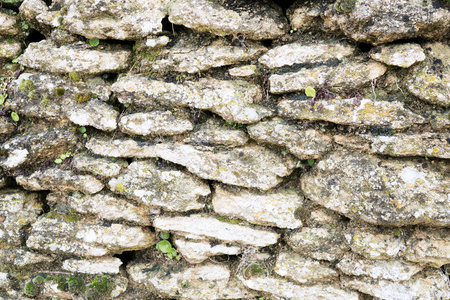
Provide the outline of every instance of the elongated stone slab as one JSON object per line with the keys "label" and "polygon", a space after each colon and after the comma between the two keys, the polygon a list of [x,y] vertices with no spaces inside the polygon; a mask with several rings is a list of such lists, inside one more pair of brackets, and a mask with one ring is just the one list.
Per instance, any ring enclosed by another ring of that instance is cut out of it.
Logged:
{"label": "elongated stone slab", "polygon": [[0,269],[7,268],[12,266],[19,267],[30,266],[54,261],[53,257],[26,250],[23,248],[12,248],[7,250],[0,250]]}
{"label": "elongated stone slab", "polygon": [[136,113],[124,116],[119,120],[119,127],[122,132],[135,135],[172,135],[181,134],[192,130],[194,126],[190,121],[182,117],[178,117],[169,111],[161,112],[163,111],[154,111],[149,113]]}
{"label": "elongated stone slab", "polygon": [[408,260],[424,265],[429,265],[438,268],[445,264],[450,263],[450,229],[434,229],[428,228],[426,229],[416,229],[406,243],[406,249],[403,256]]}
{"label": "elongated stone slab", "polygon": [[11,60],[19,56],[21,52],[22,48],[22,46],[19,42],[6,40],[4,41],[0,40],[0,61],[9,60]]}
{"label": "elongated stone slab", "polygon": [[81,154],[77,154],[73,157],[72,166],[78,170],[88,172],[105,177],[111,177],[118,176],[124,168],[125,169],[128,165],[127,160],[104,157],[96,157],[87,153],[83,153]]}
{"label": "elongated stone slab", "polygon": [[418,62],[423,61],[426,57],[421,46],[417,44],[409,43],[404,44],[400,44],[396,45],[384,46],[377,47],[372,49],[369,54],[372,59],[382,62],[388,65],[396,66],[404,68],[407,68]]}
{"label": "elongated stone slab", "polygon": [[62,268],[63,269],[71,272],[89,274],[101,274],[99,273],[118,274],[119,272],[119,268],[122,264],[122,262],[119,258],[111,257],[101,257],[103,258],[84,259],[82,260],[70,259],[63,261]]}
{"label": "elongated stone slab", "polygon": [[7,14],[3,12],[0,12],[0,35],[4,35],[7,36],[11,35],[12,36],[16,35],[20,33],[19,18],[17,15],[13,15]]}
{"label": "elongated stone slab", "polygon": [[198,146],[209,146],[220,145],[228,147],[233,147],[245,145],[249,139],[247,134],[242,130],[236,129],[229,125],[225,125],[219,120],[210,119],[197,128],[196,125],[197,130],[188,135],[184,140],[185,143],[189,143]]}

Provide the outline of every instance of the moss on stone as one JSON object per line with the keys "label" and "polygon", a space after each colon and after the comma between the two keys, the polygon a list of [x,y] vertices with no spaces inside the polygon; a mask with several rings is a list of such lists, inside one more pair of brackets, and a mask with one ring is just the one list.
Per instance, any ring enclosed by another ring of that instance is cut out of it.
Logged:
{"label": "moss on stone", "polygon": [[19,85],[19,90],[24,92],[28,92],[28,93],[33,91],[37,88],[36,87],[33,81],[29,79],[25,79],[27,80],[22,80],[22,81]]}

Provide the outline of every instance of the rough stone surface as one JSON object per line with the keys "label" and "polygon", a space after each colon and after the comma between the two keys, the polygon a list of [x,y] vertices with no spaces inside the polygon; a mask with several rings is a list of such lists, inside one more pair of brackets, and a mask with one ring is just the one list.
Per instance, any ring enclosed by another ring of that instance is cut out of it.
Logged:
{"label": "rough stone surface", "polygon": [[88,154],[89,153],[83,153],[81,154],[77,154],[73,157],[72,166],[80,171],[89,172],[93,174],[98,175],[105,177],[114,177],[119,175],[128,165],[127,160],[105,157],[100,157]]}
{"label": "rough stone surface", "polygon": [[374,101],[367,99],[362,99],[359,106],[354,105],[355,99],[338,99],[322,102],[323,107],[319,110],[317,106],[311,110],[311,106],[307,101],[299,100],[282,100],[278,106],[278,111],[281,116],[290,118],[312,120],[322,120],[334,123],[346,125],[376,125],[387,126],[393,129],[400,129],[409,127],[415,124],[420,124],[425,123],[425,119],[409,110],[404,108],[403,103],[396,101],[389,102],[387,101]]}
{"label": "rough stone surface", "polygon": [[346,90],[350,88],[354,89],[369,83],[373,80],[383,75],[386,71],[386,67],[382,64],[376,61],[360,62],[356,60],[347,63],[343,63],[335,67],[322,66],[311,69],[302,68],[299,72],[290,72],[283,74],[275,74],[269,77],[270,93],[279,94],[304,90],[308,86],[320,86],[326,83],[331,87],[336,89],[340,88]]}
{"label": "rough stone surface", "polygon": [[0,117],[0,137],[0,141],[3,141],[4,136],[1,136],[2,135],[8,135],[14,133],[15,129],[15,127],[13,123],[6,119],[8,118],[5,117]]}
{"label": "rough stone surface", "polygon": [[96,258],[92,259],[80,260],[70,259],[63,261],[62,268],[65,270],[72,272],[79,273],[96,274],[100,273],[119,274],[119,268],[122,264],[122,262],[119,258],[107,257],[103,257],[101,258]]}
{"label": "rough stone surface", "polygon": [[256,74],[257,66],[255,65],[243,65],[245,66],[237,67],[236,67],[229,69],[229,73],[231,76],[242,77],[246,77],[251,76]]}
{"label": "rough stone surface", "polygon": [[245,145],[249,139],[247,134],[242,130],[236,129],[230,126],[224,126],[223,122],[213,119],[209,119],[209,120],[200,126],[199,126],[197,130],[188,135],[183,141],[197,146],[211,146],[220,145],[229,147],[233,147]]}
{"label": "rough stone surface", "polygon": [[233,190],[228,190],[221,186],[216,186],[215,191],[213,195],[212,204],[216,213],[229,217],[238,218],[259,225],[275,226],[281,228],[285,228],[294,229],[302,226],[301,220],[296,219],[295,214],[296,210],[302,206],[303,197],[294,190],[288,190],[260,193],[245,189]]}
{"label": "rough stone surface", "polygon": [[0,250],[0,262],[2,266],[7,268],[10,266],[22,267],[27,266],[41,264],[46,262],[50,262],[55,259],[50,256],[48,256],[29,251],[21,248],[14,248],[12,249],[4,250]]}
{"label": "rough stone surface", "polygon": [[272,114],[270,110],[254,103],[261,99],[261,92],[259,87],[240,80],[230,81],[211,79],[202,79],[196,82],[186,81],[182,84],[178,84],[155,80],[148,79],[148,76],[136,75],[128,75],[120,78],[112,87],[113,91],[116,92],[120,102],[128,104],[134,103],[139,105],[152,106],[158,103],[165,103],[170,105],[209,110],[219,115],[229,122],[246,124],[255,122]]}
{"label": "rough stone surface", "polygon": [[19,26],[19,17],[17,16],[11,15],[1,12],[0,13],[0,35],[11,36],[17,35],[20,31]]}
{"label": "rough stone surface", "polygon": [[405,44],[401,44],[386,46],[382,46],[371,49],[369,54],[372,59],[379,61],[388,65],[400,67],[407,68],[418,62],[424,61],[426,57],[424,52],[420,45],[411,43],[407,43]]}
{"label": "rough stone surface", "polygon": [[279,237],[279,234],[266,230],[254,229],[249,227],[220,221],[212,217],[203,217],[199,215],[192,215],[188,217],[156,217],[154,221],[153,226],[157,229],[165,232],[169,231],[187,237],[192,235],[212,239],[217,239],[229,243],[236,243],[245,245],[249,245],[257,247],[264,247],[276,243]]}
{"label": "rough stone surface", "polygon": [[421,229],[416,229],[406,243],[406,249],[403,256],[408,260],[421,264],[428,265],[435,267],[441,267],[442,265],[450,263],[450,229],[429,229],[425,230]]}
{"label": "rough stone surface", "polygon": [[0,61],[7,60],[11,60],[15,58],[20,55],[22,49],[22,45],[18,42],[14,41],[3,40],[5,41],[0,41]]}
{"label": "rough stone surface", "polygon": [[168,4],[169,21],[175,24],[182,25],[200,32],[209,32],[220,36],[241,34],[251,40],[275,39],[286,33],[288,28],[287,20],[282,14],[281,9],[275,5],[264,2],[256,2],[249,5],[245,5],[238,10],[230,9],[218,1],[198,0],[173,0]]}
{"label": "rough stone surface", "polygon": [[178,117],[169,111],[154,111],[147,113],[135,113],[121,117],[119,123],[119,127],[122,132],[133,135],[172,135],[181,134],[192,130],[194,126],[190,121],[182,117]]}
{"label": "rough stone surface", "polygon": [[116,178],[111,179],[108,183],[108,188],[115,193],[120,194],[149,206],[155,206],[170,211],[186,211],[200,209],[204,208],[204,203],[200,202],[199,197],[210,195],[210,189],[207,184],[186,171],[178,170],[174,168],[158,166],[153,160],[146,160],[144,161],[136,161],[131,163],[125,173]]}

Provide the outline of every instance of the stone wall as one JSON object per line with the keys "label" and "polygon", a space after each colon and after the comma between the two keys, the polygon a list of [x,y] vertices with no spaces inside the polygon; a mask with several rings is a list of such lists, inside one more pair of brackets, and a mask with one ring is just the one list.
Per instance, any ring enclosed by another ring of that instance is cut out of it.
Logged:
{"label": "stone wall", "polygon": [[449,0],[326,0],[314,1],[174,0],[53,0],[1,0],[0,27],[0,299],[338,299],[449,299],[450,245],[450,9]]}

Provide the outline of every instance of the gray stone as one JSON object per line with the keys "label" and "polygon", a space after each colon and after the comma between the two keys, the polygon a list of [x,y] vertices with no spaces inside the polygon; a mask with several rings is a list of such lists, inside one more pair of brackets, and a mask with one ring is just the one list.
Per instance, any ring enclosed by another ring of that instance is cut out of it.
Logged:
{"label": "gray stone", "polygon": [[450,109],[447,109],[447,111],[443,110],[437,110],[439,111],[434,110],[431,115],[430,124],[433,130],[438,131],[444,130],[446,129],[450,129]]}
{"label": "gray stone", "polygon": [[71,110],[66,108],[65,114],[66,114],[69,120],[78,125],[83,126],[92,126],[101,130],[107,131],[111,131],[117,129],[117,118],[119,113],[109,105],[97,99],[92,99],[87,103],[83,105],[72,105]]}
{"label": "gray stone", "polygon": [[85,223],[80,221],[68,222],[61,218],[48,218],[42,217],[32,224],[32,229],[29,237],[27,240],[27,246],[33,249],[52,252],[53,253],[62,253],[80,256],[92,257],[103,256],[109,254],[121,253],[125,251],[141,250],[150,247],[156,243],[155,235],[146,228],[125,226],[120,224],[113,224],[109,226],[105,226]]}
{"label": "gray stone", "polygon": [[443,265],[450,263],[450,229],[433,229],[429,228],[427,229],[416,229],[406,243],[406,248],[404,252],[404,256],[407,260],[415,262],[423,265],[427,265],[439,268]]}
{"label": "gray stone", "polygon": [[88,172],[105,177],[114,177],[119,175],[123,169],[125,169],[128,165],[127,160],[105,157],[99,157],[91,155],[87,153],[83,153],[81,154],[77,154],[73,157],[72,166],[80,171]]}
{"label": "gray stone", "polygon": [[103,257],[99,258],[84,259],[82,260],[72,259],[64,260],[62,264],[62,269],[72,272],[76,273],[93,274],[119,274],[119,268],[122,264],[122,262],[119,258],[111,257]]}
{"label": "gray stone", "polygon": [[22,44],[16,41],[12,41],[4,40],[0,42],[0,61],[7,60],[11,60],[15,58],[21,54],[22,48]]}
{"label": "gray stone", "polygon": [[303,197],[294,190],[280,190],[262,193],[244,189],[240,189],[228,190],[221,186],[217,185],[214,192],[212,202],[215,212],[224,216],[242,219],[254,224],[279,227],[284,228],[294,229],[302,226],[302,222],[295,217],[295,213],[303,204]]}
{"label": "gray stone", "polygon": [[369,52],[369,56],[373,59],[379,61],[388,65],[400,67],[407,68],[418,62],[424,61],[426,57],[424,52],[420,45],[411,43],[404,44],[398,44],[394,45],[382,46],[374,48]]}
{"label": "gray stone", "polygon": [[151,80],[147,76],[137,75],[125,75],[112,85],[112,89],[117,95],[120,102],[126,104],[135,104],[148,107],[154,106],[158,103],[170,105],[209,110],[219,115],[229,122],[246,124],[256,122],[265,117],[272,115],[272,112],[268,109],[255,103],[259,101],[261,97],[261,89],[255,85],[240,80],[230,81],[211,79],[204,78],[196,82],[186,81],[182,84],[168,83],[163,81]]}
{"label": "gray stone", "polygon": [[345,43],[340,43],[332,42],[326,43],[322,42],[317,44],[312,44],[293,43],[276,47],[271,49],[259,59],[259,63],[260,63],[271,69],[278,68],[285,66],[289,66],[297,64],[324,62],[331,59],[337,59],[341,60],[353,54],[356,48]]}
{"label": "gray stone", "polygon": [[56,168],[50,168],[44,171],[37,171],[29,176],[16,176],[16,182],[26,189],[36,191],[42,190],[61,191],[78,191],[87,194],[93,194],[98,192],[103,189],[104,185],[94,177],[90,175],[77,175],[72,172],[73,171]]}
{"label": "gray stone", "polygon": [[257,66],[255,65],[243,65],[245,66],[237,67],[236,67],[229,69],[229,73],[231,76],[242,77],[247,77],[255,75],[257,71]]}
{"label": "gray stone", "polygon": [[237,243],[242,245],[246,245],[258,247],[264,247],[270,245],[275,244],[279,238],[279,234],[268,230],[254,229],[249,227],[220,221],[212,217],[203,217],[199,215],[192,215],[188,217],[165,217],[159,216],[155,218],[153,225],[158,231],[171,232],[187,237],[194,236],[203,238],[214,239],[229,243]]}
{"label": "gray stone", "polygon": [[283,74],[275,74],[270,76],[269,80],[270,88],[270,92],[274,94],[279,94],[298,91],[303,91],[308,86],[320,86],[326,83],[332,88],[344,90],[353,89],[360,87],[383,75],[387,71],[386,66],[376,61],[361,62],[356,60],[346,63],[342,63],[335,67],[321,66],[311,69],[302,68],[299,72],[290,72]]}
{"label": "gray stone", "polygon": [[51,31],[50,38],[53,42],[59,46],[70,44],[80,41],[81,39],[79,36],[73,35],[59,28],[56,28]]}
{"label": "gray stone", "polygon": [[108,188],[115,193],[120,194],[149,206],[155,206],[170,211],[186,211],[200,209],[204,208],[204,203],[200,202],[199,197],[210,195],[210,188],[206,183],[191,174],[187,172],[168,167],[157,166],[155,162],[151,160],[137,161],[131,163],[125,173],[116,178],[111,179],[108,183]]}
{"label": "gray stone", "polygon": [[[0,288],[4,289],[9,288],[12,283],[12,280],[9,278],[8,273],[0,272]],[[4,300],[1,298],[0,298],[0,299]]]}
{"label": "gray stone", "polygon": [[203,0],[174,0],[169,3],[168,7],[169,21],[175,24],[179,24],[200,32],[209,32],[220,36],[241,34],[245,37],[251,40],[256,40],[275,39],[286,33],[288,29],[287,21],[280,8],[267,2],[255,2],[250,5],[244,5],[238,10],[234,10],[227,7],[224,2]]}
{"label": "gray stone", "polygon": [[19,18],[19,16],[15,15],[11,15],[1,12],[0,13],[0,35],[9,36],[14,36],[20,33]]}
{"label": "gray stone", "polygon": [[352,219],[366,222],[377,225],[401,226],[421,224],[435,226],[448,226],[450,222],[450,212],[447,208],[448,194],[448,189],[450,182],[448,175],[448,169],[445,163],[430,165],[425,169],[422,164],[410,161],[388,159],[383,159],[374,156],[342,151],[330,154],[321,160],[312,171],[301,177],[301,185],[306,198],[310,199],[329,209],[336,211]]}
{"label": "gray stone", "polygon": [[119,124],[120,130],[125,133],[135,135],[175,135],[184,133],[193,129],[193,124],[188,120],[182,116],[175,115],[170,111],[153,111],[148,113],[135,113],[121,117]]}
{"label": "gray stone", "polygon": [[154,144],[152,143],[139,142],[135,140],[131,139],[118,139],[110,140],[112,139],[102,138],[93,137],[88,140],[86,144],[86,148],[90,150],[93,154],[98,155],[109,157],[127,157],[144,158],[157,157],[157,150]]}
{"label": "gray stone", "polygon": [[400,129],[409,127],[415,124],[422,124],[427,121],[422,117],[405,108],[403,103],[398,101],[374,101],[367,99],[363,99],[358,107],[354,105],[355,99],[335,99],[322,102],[323,107],[320,110],[316,107],[312,109],[311,105],[307,101],[285,100],[280,101],[278,107],[278,111],[281,116],[295,119],[318,120],[322,120],[339,124],[348,125],[378,125],[387,126],[394,129]]}
{"label": "gray stone", "polygon": [[14,248],[6,250],[0,250],[0,262],[1,266],[7,268],[11,266],[21,267],[25,267],[25,266],[29,267],[32,265],[41,264],[54,261],[54,258],[26,250],[23,248]]}
{"label": "gray stone", "polygon": [[42,0],[24,0],[20,6],[19,9],[20,15],[22,19],[31,24],[33,24],[33,27],[36,27],[47,32],[48,28],[43,28],[43,26],[39,26],[38,22],[36,19],[37,16],[43,13],[46,13],[49,9],[46,3]]}
{"label": "gray stone", "polygon": [[19,63],[27,67],[47,72],[59,73],[78,72],[84,74],[116,73],[124,70],[129,67],[132,51],[120,46],[115,47],[106,45],[94,48],[88,44],[81,42],[59,47],[47,40],[36,43],[31,43],[20,58]]}
{"label": "gray stone", "polygon": [[[15,127],[13,123],[9,121],[6,117],[0,117],[0,135],[9,135],[15,132]],[[1,142],[1,138],[0,140]]]}
{"label": "gray stone", "polygon": [[273,144],[280,146],[286,147],[288,151],[300,159],[318,159],[331,149],[332,143],[332,139],[327,135],[321,133],[313,129],[302,130],[299,126],[291,125],[281,119],[277,118],[270,121],[262,122],[247,127],[248,133],[250,137],[258,142]]}

